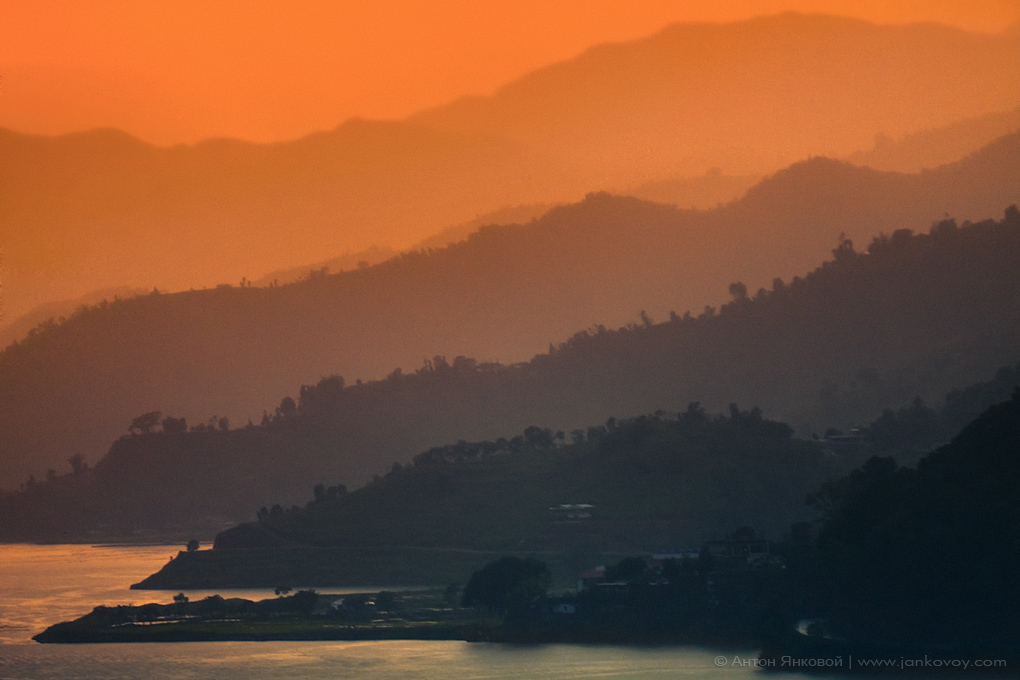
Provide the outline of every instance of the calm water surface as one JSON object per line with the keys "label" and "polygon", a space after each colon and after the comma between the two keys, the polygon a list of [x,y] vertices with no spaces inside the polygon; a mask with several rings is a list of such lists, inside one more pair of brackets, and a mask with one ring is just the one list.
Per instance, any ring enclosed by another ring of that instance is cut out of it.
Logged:
{"label": "calm water surface", "polygon": [[[754,658],[754,653],[688,648],[648,648],[566,645],[523,646],[454,642],[398,641],[360,642],[253,642],[71,645],[39,645],[29,638],[52,623],[81,616],[98,604],[114,605],[172,601],[173,592],[128,590],[128,586],[161,567],[177,549],[173,546],[119,547],[0,545],[0,680],[19,679],[47,680],[59,678],[176,680],[214,678],[256,680],[275,678],[348,678],[473,680],[495,678],[532,678],[561,680],[587,678],[659,679],[664,678],[710,678],[717,680],[764,678],[749,667],[717,667],[715,658]],[[272,596],[271,591],[220,591],[223,595],[257,598]],[[207,596],[210,591],[187,591],[192,600]],[[804,676],[769,675],[769,680]]]}

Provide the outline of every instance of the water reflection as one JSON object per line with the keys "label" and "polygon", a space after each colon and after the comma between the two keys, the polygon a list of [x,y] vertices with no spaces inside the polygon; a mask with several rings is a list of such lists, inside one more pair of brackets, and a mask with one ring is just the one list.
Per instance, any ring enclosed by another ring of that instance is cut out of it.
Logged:
{"label": "water reflection", "polygon": [[[172,601],[172,591],[130,591],[127,586],[160,568],[177,550],[178,546],[141,546],[121,547],[0,545],[0,679],[22,680],[149,678],[153,680],[178,680],[204,678],[255,680],[285,678],[341,678],[384,680],[414,678],[453,680],[482,680],[492,678],[531,678],[554,680],[589,678],[616,678],[632,680],[657,680],[667,678],[710,678],[717,680],[754,677],[753,670],[717,667],[713,662],[717,652],[693,648],[642,648],[569,645],[514,646],[447,641],[311,642],[239,642],[158,644],[38,645],[29,638],[52,623],[82,616],[98,604],[113,605]],[[271,590],[217,591],[224,595],[258,599],[274,596]],[[191,599],[201,599],[212,591],[186,591]]]}
{"label": "water reflection", "polygon": [[[173,556],[180,547],[164,545],[155,546],[19,545],[0,545],[0,644],[31,643],[31,637],[53,623],[82,616],[100,604],[109,606],[139,604],[151,602],[170,603],[175,593],[167,591],[131,591],[129,586],[157,570]],[[190,600],[198,600],[212,594],[257,600],[275,596],[273,589],[250,589],[224,590],[185,590]],[[380,589],[330,589],[330,593]]]}
{"label": "water reflection", "polygon": [[[335,642],[201,643],[94,645],[42,645],[14,648],[20,653],[11,657],[0,647],[0,678],[44,680],[69,677],[69,668],[76,679],[143,678],[155,680],[176,680],[204,678],[248,680],[341,678],[387,680],[414,678],[452,680],[477,680],[503,678],[533,678],[539,680],[574,680],[582,678],[604,678],[635,680],[657,680],[681,678],[723,680],[753,677],[752,673],[741,669],[718,669],[713,664],[714,653],[705,650],[669,648],[647,649],[558,645],[520,647],[456,642],[387,641],[350,643]],[[781,680],[782,676],[770,676],[770,680]]]}

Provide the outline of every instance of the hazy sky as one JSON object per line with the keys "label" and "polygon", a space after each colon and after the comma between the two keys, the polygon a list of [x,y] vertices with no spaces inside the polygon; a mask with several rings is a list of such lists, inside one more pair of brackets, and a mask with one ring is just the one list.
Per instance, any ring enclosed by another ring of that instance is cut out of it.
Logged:
{"label": "hazy sky", "polygon": [[787,10],[822,11],[890,23],[933,20],[981,31],[999,31],[1020,21],[1020,2],[1013,0],[588,0],[580,4],[573,0],[395,0],[309,0],[285,3],[262,0],[84,0],[72,3],[65,0],[0,0],[0,126],[47,135],[96,127],[118,127],[157,143],[188,142],[211,136],[232,136],[261,141],[286,139],[335,126],[350,117],[395,118],[469,94],[488,94],[505,82],[548,63],[572,57],[595,43],[642,38],[677,20],[724,21]]}

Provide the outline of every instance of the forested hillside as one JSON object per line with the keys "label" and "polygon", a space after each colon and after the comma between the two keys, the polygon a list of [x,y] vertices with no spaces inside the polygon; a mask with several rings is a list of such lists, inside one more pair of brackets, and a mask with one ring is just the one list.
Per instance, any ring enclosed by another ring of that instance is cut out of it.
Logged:
{"label": "forested hillside", "polygon": [[[525,364],[506,366],[437,357],[414,373],[394,372],[384,380],[349,385],[337,376],[301,388],[296,400],[288,396],[258,424],[231,429],[225,420],[189,428],[184,420],[153,413],[134,422],[134,434],[120,438],[96,467],[34,485],[12,501],[54,492],[63,499],[81,494],[82,508],[97,504],[113,513],[110,526],[176,526],[244,518],[260,505],[301,501],[315,483],[355,485],[431,447],[461,440],[490,440],[531,427],[567,433],[613,416],[672,409],[696,400],[717,411],[730,402],[760,406],[766,415],[786,419],[804,432],[833,425],[869,423],[888,405],[907,404],[917,395],[928,401],[993,374],[997,367],[1015,362],[1020,340],[1020,285],[1014,266],[1020,259],[1020,211],[1011,206],[1003,221],[960,226],[946,220],[924,235],[901,230],[875,240],[861,253],[847,241],[816,271],[750,294],[740,282],[730,287],[734,299],[720,309],[612,330],[599,327],[578,334]],[[90,529],[88,512],[65,512],[63,502],[35,504],[54,515],[31,525]]]}
{"label": "forested hillside", "polygon": [[908,405],[883,410],[882,414],[859,433],[871,453],[893,457],[901,465],[914,465],[920,456],[949,441],[966,425],[988,408],[1009,398],[1020,385],[1020,365],[1000,368],[991,380],[949,392],[942,403],[931,407],[918,396]]}
{"label": "forested hillside", "polygon": [[[417,455],[408,465],[393,464],[387,474],[350,493],[344,485],[320,483],[305,489],[304,498],[315,496],[303,509],[268,503],[258,511],[259,523],[243,525],[218,537],[216,547],[264,547],[268,545],[449,547],[488,550],[564,550],[582,542],[614,553],[691,545],[749,523],[771,535],[782,535],[791,523],[811,516],[803,500],[825,480],[846,472],[863,459],[851,456],[828,457],[819,443],[794,439],[789,425],[765,420],[759,410],[742,411],[732,404],[727,416],[711,416],[695,402],[680,414],[663,412],[562,433],[533,426],[512,437],[437,447]],[[97,468],[33,484],[21,494],[1,500],[0,537],[10,540],[100,537],[139,528],[179,534],[188,530],[211,531],[232,518],[257,515],[232,488],[239,486],[263,499],[290,490],[276,487],[275,475],[315,477],[302,459],[273,460],[303,438],[310,421],[323,417],[321,399],[338,385],[325,383],[305,392],[297,414],[286,413],[260,427],[236,431],[170,432],[143,434],[119,442]],[[548,509],[561,503],[594,504],[593,521],[565,523]],[[250,468],[241,478],[235,464]],[[258,474],[268,467],[274,475]]]}
{"label": "forested hillside", "polygon": [[[1014,529],[1020,518],[1020,505],[1016,491],[1020,478],[1020,389],[1008,400],[989,408],[946,445],[922,458],[916,469],[900,468],[889,458],[875,458],[846,477],[826,485],[815,500],[826,516],[818,547],[807,596],[829,640],[841,641],[836,645],[882,646],[915,645],[914,649],[980,649],[989,658],[1016,657],[1019,627],[1014,614],[1020,602],[1015,565],[1020,555],[1020,542]],[[797,635],[784,653],[819,642]]]}
{"label": "forested hillside", "polygon": [[[1020,199],[1020,135],[1013,135],[958,163],[917,175],[881,173],[824,159],[802,162],[758,184],[740,201],[709,211],[693,211],[595,193],[579,204],[557,207],[538,220],[523,225],[484,228],[463,242],[438,250],[409,253],[375,266],[278,287],[224,286],[209,290],[150,295],[91,308],[61,324],[53,323],[0,354],[0,485],[11,487],[32,473],[38,477],[78,453],[93,464],[140,413],[158,410],[196,422],[226,416],[236,427],[273,409],[282,395],[329,374],[343,374],[349,383],[422,367],[424,357],[465,355],[484,363],[524,361],[579,330],[599,325],[611,328],[640,320],[641,309],[656,322],[725,301],[729,284],[741,280],[751,293],[779,278],[802,275],[825,258],[843,233],[859,242],[904,228],[925,229],[946,214],[981,219]],[[463,436],[491,436],[530,424],[507,415],[444,430],[443,419],[423,420],[401,455]],[[646,394],[601,405],[599,396],[578,401],[571,423],[671,406]],[[700,398],[702,387],[685,379],[674,390],[681,402]],[[535,409],[530,422],[561,422],[561,412]],[[813,423],[804,408],[784,408],[775,415]],[[834,388],[845,389],[845,377],[831,377]],[[728,400],[727,389],[710,391]]]}
{"label": "forested hillside", "polygon": [[[510,439],[455,444],[430,450],[350,494],[319,486],[312,501],[301,509],[264,508],[257,522],[226,531],[217,538],[216,548],[246,547],[262,540],[321,546],[366,546],[389,545],[507,550],[566,550],[583,541],[600,550],[615,552],[658,550],[699,545],[703,540],[726,535],[738,526],[752,525],[765,535],[779,537],[789,532],[791,522],[811,518],[803,499],[823,481],[845,472],[861,461],[826,456],[818,443],[794,439],[790,426],[764,419],[758,410],[743,411],[732,405],[727,415],[709,415],[696,403],[678,414],[662,412],[578,430],[566,435],[534,427]],[[588,504],[591,517],[572,521],[549,510],[562,504]]]}

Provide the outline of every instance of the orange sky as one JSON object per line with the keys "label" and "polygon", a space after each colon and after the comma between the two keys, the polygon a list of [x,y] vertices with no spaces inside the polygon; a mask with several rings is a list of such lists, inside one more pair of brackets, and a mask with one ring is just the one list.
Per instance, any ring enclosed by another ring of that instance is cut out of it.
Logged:
{"label": "orange sky", "polygon": [[726,21],[785,10],[820,11],[894,23],[929,19],[981,31],[999,31],[1020,21],[1020,4],[1015,0],[595,0],[431,1],[308,0],[301,2],[175,0],[94,0],[71,3],[64,0],[0,0],[0,126],[47,135],[102,126],[117,127],[156,143],[189,142],[211,136],[231,136],[260,141],[287,139],[334,126],[351,117],[394,118],[468,94],[486,94],[513,78],[554,61],[569,58],[595,43],[640,38],[678,20]]}

